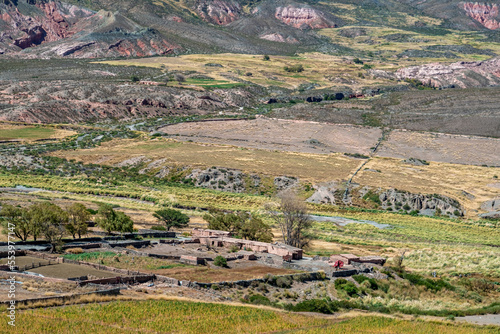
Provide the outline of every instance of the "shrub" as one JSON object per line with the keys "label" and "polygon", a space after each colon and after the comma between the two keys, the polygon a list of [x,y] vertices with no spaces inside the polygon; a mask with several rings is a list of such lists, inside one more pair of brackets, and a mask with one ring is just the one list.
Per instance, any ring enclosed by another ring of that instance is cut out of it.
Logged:
{"label": "shrub", "polygon": [[331,314],[339,309],[335,304],[322,299],[312,299],[310,300],[306,300],[296,304],[296,305],[289,304],[285,306],[286,309],[291,311],[298,312],[315,312],[327,314]]}
{"label": "shrub", "polygon": [[285,66],[284,69],[286,72],[299,73],[304,71],[304,69],[303,65],[299,64],[294,65],[290,66]]}
{"label": "shrub", "polygon": [[139,82],[140,80],[140,78],[139,77],[134,75],[135,76],[131,76],[131,81],[134,82]]}
{"label": "shrub", "polygon": [[276,286],[280,288],[290,288],[292,282],[286,277],[279,277],[276,281]]}
{"label": "shrub", "polygon": [[227,267],[227,260],[223,257],[219,255],[214,259],[214,265],[221,267]]}
{"label": "shrub", "polygon": [[354,58],[353,61],[355,64],[363,64],[363,61],[358,58]]}
{"label": "shrub", "polygon": [[69,248],[64,252],[71,254],[81,254],[83,253],[83,249],[81,248]]}
{"label": "shrub", "polygon": [[239,251],[239,247],[235,245],[234,245],[230,248],[230,252],[235,253],[233,252],[237,252]]}
{"label": "shrub", "polygon": [[269,55],[264,55],[263,58],[264,61],[269,61],[270,59]]}
{"label": "shrub", "polygon": [[358,289],[355,284],[351,282],[344,279],[337,279],[335,282],[335,287],[337,290],[341,290],[344,291],[350,296],[356,295],[358,293]]}
{"label": "shrub", "polygon": [[411,209],[411,207],[407,204],[406,203],[403,207],[403,209],[407,211]]}
{"label": "shrub", "polygon": [[258,294],[257,294],[249,297],[248,301],[250,302],[248,303],[259,305],[272,305],[271,301],[266,297],[262,295]]}
{"label": "shrub", "polygon": [[163,226],[152,226],[151,229],[154,230],[162,231],[166,231],[166,228]]}
{"label": "shrub", "polygon": [[367,281],[370,283],[370,287],[372,290],[376,290],[380,287],[379,286],[377,282],[374,278],[369,278],[365,276],[361,275],[352,275],[353,279],[360,284],[366,281]]}

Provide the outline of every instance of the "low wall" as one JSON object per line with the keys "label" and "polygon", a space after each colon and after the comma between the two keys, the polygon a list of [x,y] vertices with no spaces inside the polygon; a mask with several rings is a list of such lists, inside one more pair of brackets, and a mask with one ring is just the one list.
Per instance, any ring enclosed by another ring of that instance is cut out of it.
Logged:
{"label": "low wall", "polygon": [[[15,250],[15,256],[24,256],[26,255],[26,251],[24,250]],[[7,258],[9,255],[9,251],[4,251],[0,252],[0,258]]]}
{"label": "low wall", "polygon": [[152,281],[155,279],[155,275],[142,275],[138,276],[118,277],[107,278],[101,279],[87,280],[78,282],[79,285],[82,286],[89,284],[103,284],[105,285],[110,284],[123,284],[121,283],[127,284],[142,283],[150,281]]}
{"label": "low wall", "polygon": [[[82,296],[95,295],[118,295],[120,292],[120,288],[113,288],[109,289],[91,292],[72,295],[63,296],[59,296],[45,297],[32,299],[16,300],[16,304],[24,304],[41,302],[45,302],[55,300],[63,301],[64,302],[72,300]],[[0,301],[0,305],[5,304],[9,305],[11,301],[7,300],[8,301]]]}

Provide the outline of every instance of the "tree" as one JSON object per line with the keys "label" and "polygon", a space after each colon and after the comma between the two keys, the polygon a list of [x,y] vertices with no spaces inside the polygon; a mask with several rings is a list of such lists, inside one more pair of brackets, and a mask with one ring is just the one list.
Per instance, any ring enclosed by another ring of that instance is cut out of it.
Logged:
{"label": "tree", "polygon": [[13,230],[16,237],[25,242],[31,234],[31,221],[28,209],[22,208],[18,208],[11,205],[4,205],[0,211],[0,219],[4,228],[4,231]]}
{"label": "tree", "polygon": [[108,204],[100,204],[98,210],[98,216],[96,220],[98,226],[105,230],[109,234],[114,231],[123,233],[124,232],[133,232],[133,222],[129,216],[122,212],[118,212],[114,210],[112,206]]}
{"label": "tree", "polygon": [[67,211],[69,217],[69,221],[66,227],[67,231],[72,235],[73,239],[75,239],[77,234],[80,239],[82,235],[87,234],[88,228],[87,221],[90,219],[91,215],[87,209],[83,204],[75,203],[69,207]]}
{"label": "tree", "polygon": [[187,215],[177,210],[171,209],[162,209],[157,211],[152,215],[160,222],[165,224],[168,232],[172,228],[178,228],[187,227],[190,219]]}
{"label": "tree", "polygon": [[209,223],[208,226],[209,229],[225,231],[228,231],[236,234],[239,229],[239,223],[240,219],[239,219],[238,215],[232,212],[228,212],[218,209],[210,208],[208,213],[203,216],[203,219]]}
{"label": "tree", "polygon": [[241,226],[239,234],[243,239],[254,240],[252,241],[268,242],[268,243],[272,242],[274,236],[271,229],[268,225],[264,223],[262,219],[254,214],[247,214],[247,217]]}
{"label": "tree", "polygon": [[232,212],[227,212],[216,209],[210,209],[208,214],[204,214],[203,218],[209,223],[208,228],[218,230],[229,231],[244,239],[265,242],[271,242],[274,237],[269,226],[264,223],[262,219],[253,213],[241,212],[236,213]]}
{"label": "tree", "polygon": [[39,226],[41,234],[43,235],[45,240],[50,243],[52,248],[51,251],[54,251],[56,245],[60,244],[63,237],[66,231],[65,226],[68,222],[68,214],[60,207],[52,203],[44,202],[43,203],[35,204],[30,207],[32,221],[36,224],[33,225]]}
{"label": "tree", "polygon": [[313,225],[307,212],[307,208],[304,202],[299,199],[293,191],[290,190],[282,193],[280,197],[281,200],[276,212],[276,210],[269,210],[269,212],[278,225],[282,233],[283,240],[285,244],[295,247],[302,248],[307,245],[309,241],[305,233],[308,228]]}
{"label": "tree", "polygon": [[174,75],[175,80],[177,81],[179,85],[182,85],[183,81],[184,83],[186,79],[185,78],[182,74],[177,73],[177,74]]}

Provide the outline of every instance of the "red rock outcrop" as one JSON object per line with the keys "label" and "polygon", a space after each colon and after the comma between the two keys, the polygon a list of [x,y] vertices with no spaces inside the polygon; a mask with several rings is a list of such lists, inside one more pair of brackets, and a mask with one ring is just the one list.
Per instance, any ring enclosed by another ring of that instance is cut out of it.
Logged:
{"label": "red rock outcrop", "polygon": [[205,21],[219,25],[225,25],[230,23],[234,21],[239,18],[242,9],[240,4],[236,2],[232,1],[216,0],[198,0],[196,7],[196,11]]}
{"label": "red rock outcrop", "polygon": [[442,87],[453,86],[462,88],[477,87],[496,86],[500,85],[500,57],[486,61],[478,62],[458,62],[448,65],[437,63],[428,64],[419,66],[415,66],[399,69],[396,73],[397,78],[402,79],[415,79],[419,80],[425,84],[437,88]]}
{"label": "red rock outcrop", "polygon": [[287,7],[280,7],[276,8],[275,17],[286,24],[300,29],[308,28],[309,27],[313,29],[332,28],[338,26],[334,23],[327,19],[323,13],[313,8],[305,7],[285,6]]}
{"label": "red rock outcrop", "polygon": [[[10,6],[0,6],[0,26],[4,27],[0,34],[0,48],[5,54],[16,53],[26,58],[49,57],[87,57],[142,56],[161,55],[169,53],[178,46],[168,43],[161,35],[150,29],[145,29],[121,15],[103,11],[97,13],[72,5],[56,1],[38,2],[34,5],[29,5],[29,12],[24,7],[21,13],[18,7]],[[26,51],[20,53],[21,49]]]}
{"label": "red rock outcrop", "polygon": [[476,3],[468,2],[463,5],[467,15],[477,21],[482,25],[487,28],[491,30],[495,30],[500,28],[500,22],[496,20],[499,14],[499,9],[497,4]]}

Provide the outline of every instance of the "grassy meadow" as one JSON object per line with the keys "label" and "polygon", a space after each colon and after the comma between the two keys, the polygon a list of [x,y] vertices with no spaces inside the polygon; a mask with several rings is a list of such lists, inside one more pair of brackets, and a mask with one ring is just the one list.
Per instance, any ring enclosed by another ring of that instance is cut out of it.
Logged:
{"label": "grassy meadow", "polygon": [[[382,333],[389,334],[410,333],[425,334],[433,332],[443,334],[488,334],[498,333],[498,327],[489,326],[483,327],[460,324],[429,322],[421,320],[406,320],[375,316],[360,316],[353,318],[324,317],[290,313],[261,308],[171,300],[149,300],[145,301],[125,301],[102,304],[94,304],[42,309],[19,311],[16,320],[16,330],[26,333],[87,333],[91,332],[114,333],[193,333],[275,333]],[[6,320],[0,323],[0,331],[8,331],[9,327]]]}
{"label": "grassy meadow", "polygon": [[[162,68],[166,71],[180,71],[196,73],[194,77],[187,77],[184,85],[189,85],[207,88],[226,88],[230,85],[255,84],[267,87],[274,86],[294,89],[306,82],[314,83],[323,87],[344,86],[346,85],[334,82],[336,77],[356,77],[359,81],[357,85],[364,86],[374,84],[387,84],[391,82],[383,79],[373,80],[369,78],[358,79],[358,74],[362,69],[362,65],[353,64],[347,57],[332,56],[318,53],[307,53],[292,57],[288,56],[271,56],[269,61],[263,60],[263,55],[228,54],[192,55],[185,55],[174,57],[157,57],[138,59],[116,60],[99,62],[108,65]],[[286,72],[283,67],[301,64],[305,71],[298,73]],[[222,66],[206,66],[206,64],[217,64]],[[167,85],[179,85],[175,82],[171,82]],[[383,66],[377,62],[376,67]],[[202,78],[198,78],[201,74]]]}

